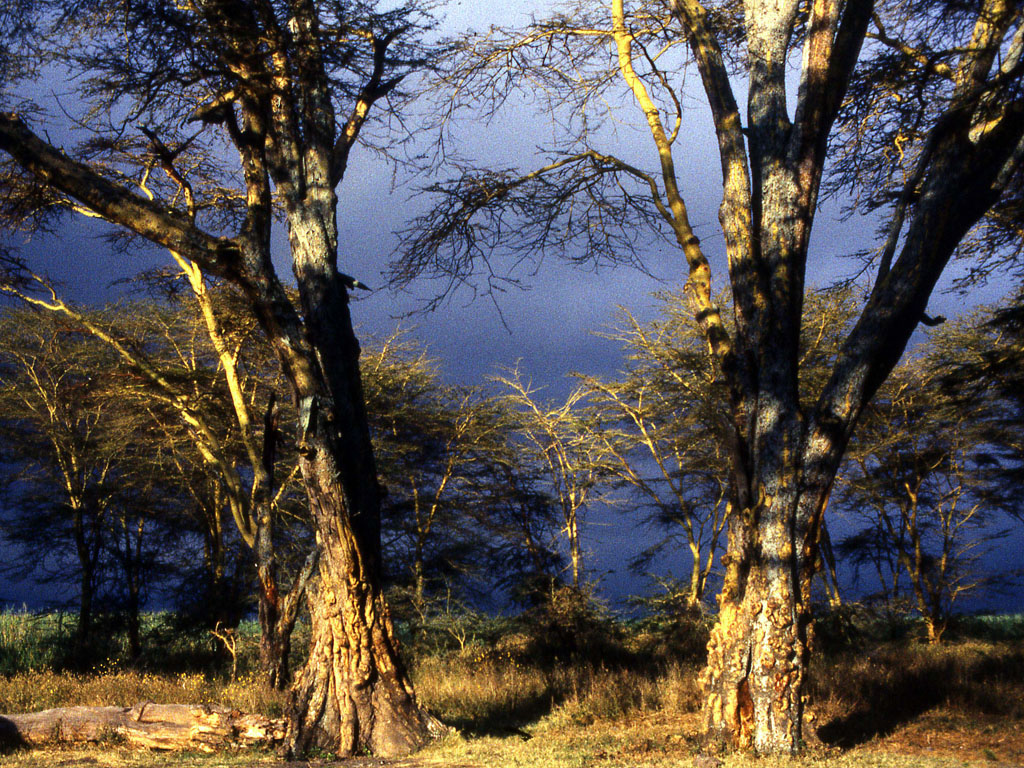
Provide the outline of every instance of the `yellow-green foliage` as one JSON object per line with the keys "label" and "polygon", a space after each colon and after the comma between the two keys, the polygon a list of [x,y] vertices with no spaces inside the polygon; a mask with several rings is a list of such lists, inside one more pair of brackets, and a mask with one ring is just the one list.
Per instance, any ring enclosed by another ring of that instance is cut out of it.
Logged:
{"label": "yellow-green foliage", "polygon": [[0,674],[7,674],[21,669],[38,668],[54,665],[56,651],[60,646],[59,638],[67,635],[69,631],[65,624],[72,623],[60,614],[33,614],[25,610],[14,612],[0,612]]}

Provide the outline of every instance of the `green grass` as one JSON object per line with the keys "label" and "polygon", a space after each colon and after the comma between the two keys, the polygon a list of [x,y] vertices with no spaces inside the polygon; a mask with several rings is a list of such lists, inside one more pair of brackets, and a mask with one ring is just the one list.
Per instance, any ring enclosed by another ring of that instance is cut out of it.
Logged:
{"label": "green grass", "polygon": [[16,612],[0,612],[0,674],[9,674],[23,670],[56,666],[58,649],[62,648],[73,629],[73,619],[64,614],[33,614],[24,610]]}

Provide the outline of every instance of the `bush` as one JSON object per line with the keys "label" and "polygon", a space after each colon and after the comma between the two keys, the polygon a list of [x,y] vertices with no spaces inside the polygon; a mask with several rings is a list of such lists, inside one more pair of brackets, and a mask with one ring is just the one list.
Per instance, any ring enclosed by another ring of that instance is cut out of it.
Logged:
{"label": "bush", "polygon": [[688,586],[676,580],[660,579],[656,581],[662,591],[650,596],[632,596],[629,603],[641,610],[642,617],[631,622],[638,648],[642,653],[666,660],[684,660],[694,663],[704,663],[713,617],[701,609],[694,608],[688,604]]}
{"label": "bush", "polygon": [[[129,663],[127,637],[120,623],[97,617],[93,632],[82,646],[76,642],[76,618],[64,613],[33,614],[26,612],[0,612],[0,675],[10,675],[33,670],[69,671],[83,673],[101,668],[130,668],[164,674],[196,673],[224,676],[230,671],[231,659],[219,642],[203,628],[183,628],[169,612],[145,613],[142,617],[142,654]],[[259,628],[255,621],[246,621],[237,628],[240,676],[257,668]],[[297,652],[292,660],[299,664],[306,648],[301,636],[308,637],[308,624],[299,623],[293,645]]]}
{"label": "bush", "polygon": [[552,590],[547,601],[524,612],[515,620],[517,632],[521,637],[516,641],[522,653],[546,662],[558,662],[588,660],[600,663],[620,663],[627,652],[623,626],[612,617],[605,606],[597,599],[592,590],[561,586]]}

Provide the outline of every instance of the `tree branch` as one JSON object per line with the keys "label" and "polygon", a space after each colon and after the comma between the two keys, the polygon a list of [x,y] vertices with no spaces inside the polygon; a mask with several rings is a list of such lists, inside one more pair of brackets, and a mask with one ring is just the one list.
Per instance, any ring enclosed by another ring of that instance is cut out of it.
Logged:
{"label": "tree branch", "polygon": [[405,76],[399,76],[383,82],[383,76],[387,66],[386,52],[389,46],[396,38],[408,31],[410,25],[404,25],[389,32],[381,38],[371,34],[373,53],[373,68],[370,77],[361,90],[349,117],[341,131],[334,146],[331,171],[331,184],[338,185],[344,175],[351,149],[354,145],[374,103],[384,97],[400,84]]}
{"label": "tree branch", "polygon": [[231,277],[238,274],[240,253],[236,244],[227,238],[217,238],[202,231],[185,216],[113,183],[85,164],[71,158],[34,134],[15,113],[0,113],[0,149],[6,152],[22,167],[41,181],[80,201],[83,205],[106,220],[124,227],[156,243],[183,254],[202,265],[205,270],[220,277]]}

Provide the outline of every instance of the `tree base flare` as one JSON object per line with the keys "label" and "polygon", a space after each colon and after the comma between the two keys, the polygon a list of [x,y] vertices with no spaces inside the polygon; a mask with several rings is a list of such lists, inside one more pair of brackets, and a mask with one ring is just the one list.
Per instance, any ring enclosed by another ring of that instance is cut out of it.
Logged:
{"label": "tree base flare", "polygon": [[196,750],[208,752],[231,747],[272,747],[280,744],[285,735],[285,720],[247,714],[218,705],[157,704],[143,701],[131,708],[81,706],[53,709],[27,714],[0,715],[0,747],[37,747],[60,743],[92,743],[115,739],[137,747],[165,750]]}
{"label": "tree base flare", "polygon": [[[312,635],[309,656],[291,691],[287,714],[289,727],[283,752],[296,759],[317,748],[344,757],[365,754],[387,758],[404,757],[418,750],[442,733],[445,727],[419,706],[401,659],[386,606],[378,590],[365,579],[345,575],[350,564],[326,550],[321,560],[321,585],[310,605]],[[338,594],[326,585],[337,585]]]}
{"label": "tree base flare", "polygon": [[718,620],[708,644],[708,663],[700,678],[704,699],[705,735],[709,742],[765,755],[796,754],[802,745],[803,689],[808,647],[805,623],[798,612],[788,608],[784,601],[765,596],[767,589],[753,595],[758,584],[748,582],[748,591],[743,600],[736,603],[723,601]]}

